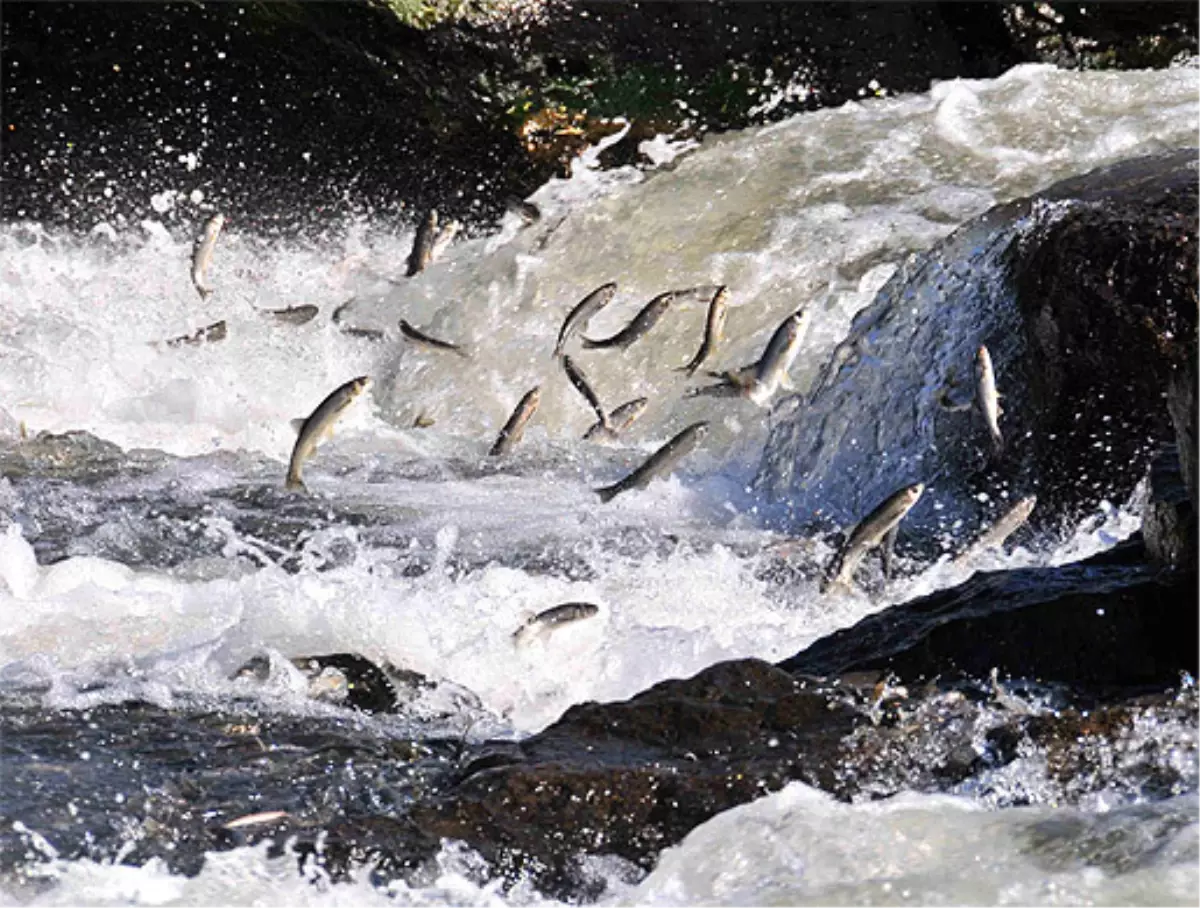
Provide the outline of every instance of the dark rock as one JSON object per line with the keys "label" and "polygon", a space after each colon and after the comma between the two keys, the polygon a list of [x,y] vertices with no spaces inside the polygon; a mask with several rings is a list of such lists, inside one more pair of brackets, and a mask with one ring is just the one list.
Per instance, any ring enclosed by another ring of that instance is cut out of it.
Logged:
{"label": "dark rock", "polygon": [[[849,527],[896,489],[918,480],[929,486],[902,526],[901,538],[966,533],[996,517],[999,493],[1039,496],[1030,524],[1034,529],[1057,528],[1106,500],[1122,502],[1142,477],[1155,446],[1175,436],[1164,397],[1175,373],[1186,368],[1197,332],[1197,151],[1186,150],[1123,163],[1057,184],[1038,196],[994,208],[897,272],[875,301],[855,317],[848,339],[838,346],[808,394],[782,403],[755,483],[779,522],[797,528]],[[1004,451],[996,456],[978,411],[952,412],[942,404],[948,388],[972,394],[975,354],[982,343],[990,350],[1002,399]]]}
{"label": "dark rock", "polygon": [[1147,555],[1153,564],[1175,570],[1196,570],[1197,524],[1195,509],[1181,474],[1181,456],[1173,443],[1165,447],[1152,461],[1148,475],[1148,491],[1142,514],[1142,529]]}
{"label": "dark rock", "polygon": [[[871,615],[855,625],[824,638],[781,664],[785,670],[825,676],[870,669],[891,671],[906,683],[927,679],[986,678],[994,668],[1001,675],[1067,685],[1075,692],[1154,689],[1177,684],[1181,671],[1197,674],[1197,580],[1195,571],[1164,577],[1152,569],[1111,563],[1111,558],[1060,566],[978,574],[963,584]],[[1117,548],[1133,552],[1143,548],[1137,538]]]}

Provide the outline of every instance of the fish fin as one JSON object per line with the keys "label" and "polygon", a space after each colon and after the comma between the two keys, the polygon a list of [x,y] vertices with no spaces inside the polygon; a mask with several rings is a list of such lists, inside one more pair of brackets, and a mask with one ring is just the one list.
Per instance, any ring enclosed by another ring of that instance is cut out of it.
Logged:
{"label": "fish fin", "polygon": [[288,491],[298,491],[306,493],[308,492],[306,485],[298,475],[289,474],[285,483],[285,489]]}
{"label": "fish fin", "polygon": [[289,421],[289,424],[295,433],[299,434],[307,420],[306,418],[296,418]]}

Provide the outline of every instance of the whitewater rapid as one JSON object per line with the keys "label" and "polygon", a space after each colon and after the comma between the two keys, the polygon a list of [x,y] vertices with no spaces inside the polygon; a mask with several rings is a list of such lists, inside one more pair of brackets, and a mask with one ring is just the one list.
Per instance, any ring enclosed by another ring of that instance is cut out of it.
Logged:
{"label": "whitewater rapid", "polygon": [[[645,394],[652,406],[622,444],[606,449],[579,441],[594,418],[550,356],[563,316],[586,292],[613,279],[618,299],[592,322],[589,334],[606,337],[662,290],[725,283],[733,303],[714,369],[753,361],[778,323],[803,302],[816,314],[792,376],[800,390],[898,265],[990,206],[1108,163],[1196,142],[1198,69],[1079,73],[1023,65],[994,80],[942,82],[923,95],[867,100],[676,148],[658,141],[659,168],[595,170],[596,149],[532,196],[543,216],[531,227],[510,214],[497,233],[460,240],[418,277],[402,278],[412,233],[390,233],[363,219],[323,235],[269,243],[227,224],[208,275],[215,294],[202,301],[188,279],[192,239],[210,211],[190,185],[147,187],[161,216],[135,224],[86,224],[74,235],[27,223],[0,226],[0,432],[11,445],[24,433],[86,431],[125,450],[112,472],[0,478],[0,689],[34,690],[48,709],[84,708],[136,698],[163,706],[251,695],[273,710],[325,713],[297,683],[255,689],[229,676],[251,656],[355,652],[448,682],[475,698],[440,721],[447,733],[518,738],[545,727],[575,702],[626,698],[665,678],[685,677],[720,660],[752,656],[776,661],[886,605],[963,581],[967,571],[942,562],[893,586],[884,598],[818,596],[812,576],[777,578],[776,535],[762,529],[748,484],[760,460],[770,413],[744,401],[682,400],[688,382],[677,372],[701,342],[704,304],[683,306],[627,351],[577,354],[608,408]],[[968,795],[907,795],[883,805],[842,805],[795,786],[696,829],[645,881],[619,886],[627,871],[610,867],[613,903],[1060,901],[1178,900],[1195,887],[1195,816],[1132,876],[1070,861],[1042,881],[1019,841],[1028,816],[986,810]],[[321,903],[485,904],[539,901],[535,893],[479,880],[476,859],[447,842],[441,875],[426,888],[314,885],[258,848],[217,855],[190,881],[156,867],[54,864],[57,883],[32,903],[192,903],[256,898]],[[309,413],[332,388],[361,373],[376,383],[305,470],[313,498],[297,503],[281,491],[295,418]],[[996,568],[1073,561],[1107,548],[1139,527],[1137,503],[1112,501],[1052,548],[1030,539],[978,566]],[[701,418],[714,422],[713,439],[670,478],[601,507],[591,489],[616,480],[682,427]],[[563,601],[596,602],[600,614],[526,649],[510,637],[527,615]],[[534,384],[542,387],[542,406],[513,457],[494,464],[485,455],[515,403]],[[467,361],[407,346],[396,327],[399,318],[472,349]],[[223,319],[227,339],[193,347],[160,343]],[[280,325],[263,311],[315,304],[320,315],[304,326]],[[330,315],[347,300],[344,322],[385,332],[382,342],[345,335]],[[904,843],[946,825],[950,832],[916,856]],[[819,565],[832,551],[814,540],[803,557]],[[956,869],[974,859],[988,871],[968,880]],[[737,828],[740,853],[721,850]]]}

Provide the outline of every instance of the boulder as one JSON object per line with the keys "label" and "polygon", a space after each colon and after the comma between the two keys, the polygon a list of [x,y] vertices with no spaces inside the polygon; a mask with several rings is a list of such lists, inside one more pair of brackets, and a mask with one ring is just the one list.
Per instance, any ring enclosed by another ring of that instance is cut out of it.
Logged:
{"label": "boulder", "polygon": [[[1130,161],[1057,184],[1036,196],[995,207],[903,267],[859,315],[807,394],[782,401],[754,484],[773,520],[794,530],[850,526],[897,488],[924,480],[928,490],[902,525],[901,538],[958,536],[994,517],[1000,497],[1037,493],[1039,504],[1030,521],[1033,528],[1062,527],[1105,500],[1122,503],[1141,479],[1156,445],[1176,436],[1164,397],[1174,376],[1194,361],[1197,314],[1197,152],[1193,148]],[[957,407],[974,399],[975,360],[981,344],[990,352],[1001,397],[1003,449],[996,453],[977,406]]]}
{"label": "boulder", "polygon": [[1163,575],[1144,562],[1144,547],[1137,537],[1087,562],[977,574],[963,584],[872,614],[856,624],[822,639],[779,665],[788,671],[825,676],[868,670],[889,671],[905,683],[931,680],[982,679],[996,669],[1000,675],[1065,686],[1078,695],[1108,696],[1123,690],[1125,695],[1175,685],[1184,671],[1196,676],[1198,665],[1197,577],[1194,570]]}

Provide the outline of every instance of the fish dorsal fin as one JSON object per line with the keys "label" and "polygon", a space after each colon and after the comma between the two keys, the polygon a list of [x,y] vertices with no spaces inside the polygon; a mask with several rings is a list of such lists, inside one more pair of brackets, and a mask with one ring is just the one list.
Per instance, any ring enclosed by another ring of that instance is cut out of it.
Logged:
{"label": "fish dorsal fin", "polygon": [[295,433],[298,435],[302,429],[308,418],[296,418],[289,421],[289,424]]}

